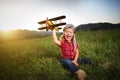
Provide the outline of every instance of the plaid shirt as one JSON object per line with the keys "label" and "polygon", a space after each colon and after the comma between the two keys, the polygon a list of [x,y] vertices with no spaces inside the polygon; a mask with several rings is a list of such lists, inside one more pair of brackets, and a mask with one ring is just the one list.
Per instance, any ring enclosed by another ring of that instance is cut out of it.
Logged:
{"label": "plaid shirt", "polygon": [[[76,54],[74,50],[74,46],[72,42],[69,42],[65,40],[62,40],[61,43],[60,47],[61,49],[61,53],[62,51],[61,56],[62,58],[73,59],[74,59],[74,58]],[[78,46],[77,47],[78,49]]]}

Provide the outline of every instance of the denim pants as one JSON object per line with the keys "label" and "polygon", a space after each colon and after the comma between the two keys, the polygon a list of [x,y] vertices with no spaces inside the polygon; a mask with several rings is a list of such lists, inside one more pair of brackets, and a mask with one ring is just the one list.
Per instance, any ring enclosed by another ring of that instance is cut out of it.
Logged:
{"label": "denim pants", "polygon": [[68,59],[62,58],[61,61],[63,66],[69,70],[73,73],[77,73],[75,72],[79,70],[78,69],[76,65],[72,62],[72,59]]}

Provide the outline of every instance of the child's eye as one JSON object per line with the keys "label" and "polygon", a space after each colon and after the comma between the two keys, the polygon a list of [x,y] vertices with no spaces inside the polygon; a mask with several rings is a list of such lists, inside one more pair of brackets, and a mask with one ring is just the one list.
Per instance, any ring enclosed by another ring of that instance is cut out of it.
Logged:
{"label": "child's eye", "polygon": [[65,32],[67,33],[71,33],[73,32],[67,31]]}
{"label": "child's eye", "polygon": [[66,31],[66,33],[69,33],[69,31]]}
{"label": "child's eye", "polygon": [[71,31],[70,33],[72,33]]}

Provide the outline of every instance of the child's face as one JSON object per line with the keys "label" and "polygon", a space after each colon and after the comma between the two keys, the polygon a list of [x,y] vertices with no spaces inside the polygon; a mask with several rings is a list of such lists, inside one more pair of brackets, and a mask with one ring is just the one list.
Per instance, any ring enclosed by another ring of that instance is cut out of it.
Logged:
{"label": "child's face", "polygon": [[65,30],[64,35],[66,40],[70,42],[72,39],[74,35],[74,32],[72,28],[69,28]]}

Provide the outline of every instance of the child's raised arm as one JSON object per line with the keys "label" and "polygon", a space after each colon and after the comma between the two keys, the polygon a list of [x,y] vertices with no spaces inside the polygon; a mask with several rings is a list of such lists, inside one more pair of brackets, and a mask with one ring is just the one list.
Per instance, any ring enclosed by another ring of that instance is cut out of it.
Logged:
{"label": "child's raised arm", "polygon": [[58,39],[56,34],[56,30],[54,29],[52,32],[53,40],[55,44],[60,45],[61,45],[60,41]]}

